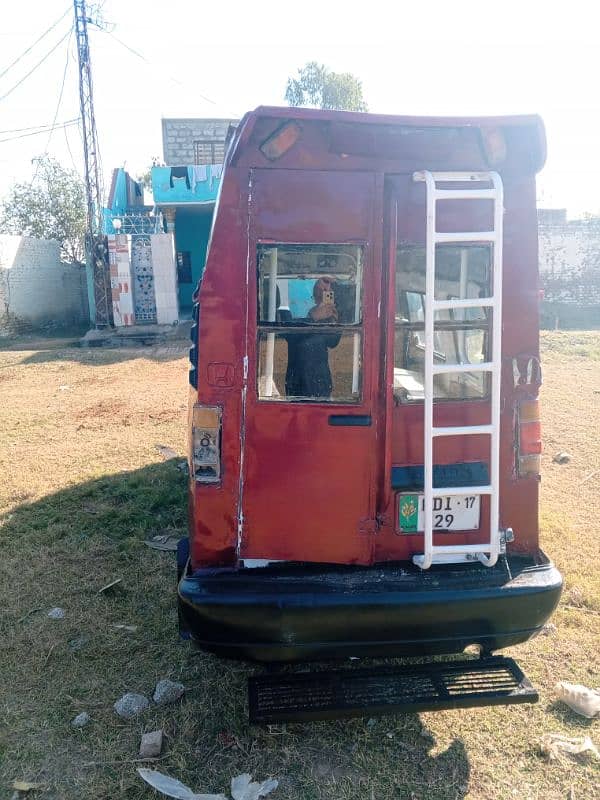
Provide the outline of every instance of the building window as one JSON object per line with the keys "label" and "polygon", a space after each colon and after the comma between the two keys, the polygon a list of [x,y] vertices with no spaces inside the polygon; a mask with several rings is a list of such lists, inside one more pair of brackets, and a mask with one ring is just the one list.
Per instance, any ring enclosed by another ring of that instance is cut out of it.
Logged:
{"label": "building window", "polygon": [[176,253],[178,284],[188,284],[192,283],[191,253],[188,251],[181,251]]}
{"label": "building window", "polygon": [[260,400],[353,403],[360,401],[362,369],[362,295],[363,247],[354,245],[311,244],[307,245],[271,244],[258,246],[258,332],[257,391]]}
{"label": "building window", "polygon": [[193,143],[194,151],[194,164],[199,165],[218,164],[223,163],[225,155],[225,143],[223,139],[196,141]]}
{"label": "building window", "polygon": [[[424,396],[424,365],[425,343],[424,339],[425,299],[425,248],[418,246],[399,246],[396,257],[396,292],[394,370],[394,398],[399,402],[422,401]],[[474,307],[465,309],[435,311],[434,362],[442,364],[477,364],[487,361],[491,343],[491,309],[484,307]],[[452,245],[439,244],[436,249],[435,300],[448,300],[462,298],[488,298],[491,290],[491,250],[490,246]],[[489,392],[489,374],[480,372],[451,372],[434,375],[434,398],[439,400],[484,398]]]}

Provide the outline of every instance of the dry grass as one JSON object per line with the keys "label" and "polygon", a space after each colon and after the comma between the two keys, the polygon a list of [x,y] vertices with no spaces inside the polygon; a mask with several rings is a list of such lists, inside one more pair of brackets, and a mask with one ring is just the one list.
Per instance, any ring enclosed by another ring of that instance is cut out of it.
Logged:
{"label": "dry grass", "polygon": [[[245,771],[282,778],[273,800],[385,800],[392,798],[431,800],[586,799],[600,797],[599,773],[591,764],[548,764],[537,753],[537,742],[544,731],[597,737],[595,725],[553,702],[552,686],[559,678],[599,685],[600,591],[597,509],[600,480],[598,447],[600,380],[597,360],[599,334],[547,334],[544,338],[546,383],[543,392],[546,449],[543,489],[543,546],[557,561],[566,578],[566,593],[554,620],[559,630],[513,650],[542,694],[539,705],[491,709],[300,725],[269,731],[246,725],[245,680],[252,668],[196,654],[176,637],[173,556],[147,550],[141,540],[156,531],[185,531],[185,485],[174,460],[163,462],[155,446],[163,443],[184,455],[186,386],[186,356],[171,350],[85,351],[39,343],[39,349],[0,352],[1,489],[0,632],[4,646],[0,666],[0,797],[9,797],[13,779],[30,779],[48,786],[39,796],[50,799],[149,798],[155,796],[136,776],[134,762],[141,732],[162,726],[168,736],[159,768],[203,791],[225,791],[232,775]],[[126,690],[150,693],[158,677],[181,679],[189,690],[181,705],[152,710],[133,722],[123,722],[112,712],[112,702]],[[70,720],[84,708],[94,721],[81,732],[71,729]],[[125,591],[99,596],[98,588],[120,576]],[[550,460],[559,449],[572,453],[571,463],[560,467]],[[67,610],[64,621],[49,621],[46,610],[57,605]],[[139,626],[134,633],[115,628],[119,623]]]}

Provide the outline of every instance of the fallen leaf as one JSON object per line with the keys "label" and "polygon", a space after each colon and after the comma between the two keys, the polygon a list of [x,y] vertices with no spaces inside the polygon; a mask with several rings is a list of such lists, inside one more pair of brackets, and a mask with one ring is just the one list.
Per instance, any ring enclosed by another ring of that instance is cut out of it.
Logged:
{"label": "fallen leaf", "polygon": [[12,788],[20,792],[27,792],[41,789],[46,788],[44,784],[25,781],[17,781],[19,780],[13,782]]}

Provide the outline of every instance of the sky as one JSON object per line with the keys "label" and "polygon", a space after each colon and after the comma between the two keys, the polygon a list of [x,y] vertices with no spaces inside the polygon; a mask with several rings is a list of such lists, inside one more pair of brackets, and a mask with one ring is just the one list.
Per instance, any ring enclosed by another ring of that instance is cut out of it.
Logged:
{"label": "sky", "polygon": [[[548,143],[548,161],[538,180],[538,204],[547,207],[566,207],[571,218],[600,211],[600,152],[600,94],[596,85],[600,47],[600,27],[594,2],[578,0],[559,4],[551,0],[505,0],[501,3],[465,0],[417,2],[371,0],[367,3],[302,0],[287,2],[232,0],[211,3],[180,0],[151,4],[144,0],[101,0],[88,8],[103,19],[102,29],[90,26],[90,46],[98,137],[106,186],[113,167],[124,166],[134,175],[144,172],[154,156],[162,157],[161,117],[236,117],[259,105],[283,105],[286,82],[305,62],[315,60],[338,72],[351,72],[361,80],[369,110],[377,113],[431,115],[481,115],[539,113],[545,121]],[[74,18],[69,0],[30,0],[26,3],[3,3],[0,37],[0,198],[14,182],[31,178],[34,158],[46,152],[82,173],[82,140],[77,122],[48,132],[54,121],[60,124],[79,117],[75,36],[67,34]],[[11,67],[12,63],[66,13],[52,31]],[[42,134],[29,129],[33,126],[48,126]],[[52,50],[41,66],[26,75]]]}

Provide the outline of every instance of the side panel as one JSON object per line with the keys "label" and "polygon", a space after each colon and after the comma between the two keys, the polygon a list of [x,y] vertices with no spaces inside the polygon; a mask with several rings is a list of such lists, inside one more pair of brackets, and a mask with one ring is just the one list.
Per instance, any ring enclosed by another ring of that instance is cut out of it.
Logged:
{"label": "side panel", "polygon": [[228,168],[224,176],[206,265],[200,288],[199,339],[197,359],[198,391],[190,394],[198,402],[222,407],[222,479],[219,485],[200,485],[190,478],[190,522],[192,563],[194,567],[228,565],[234,564],[237,556],[239,481],[240,475],[240,426],[242,414],[243,360],[245,355],[247,231],[248,171]]}

